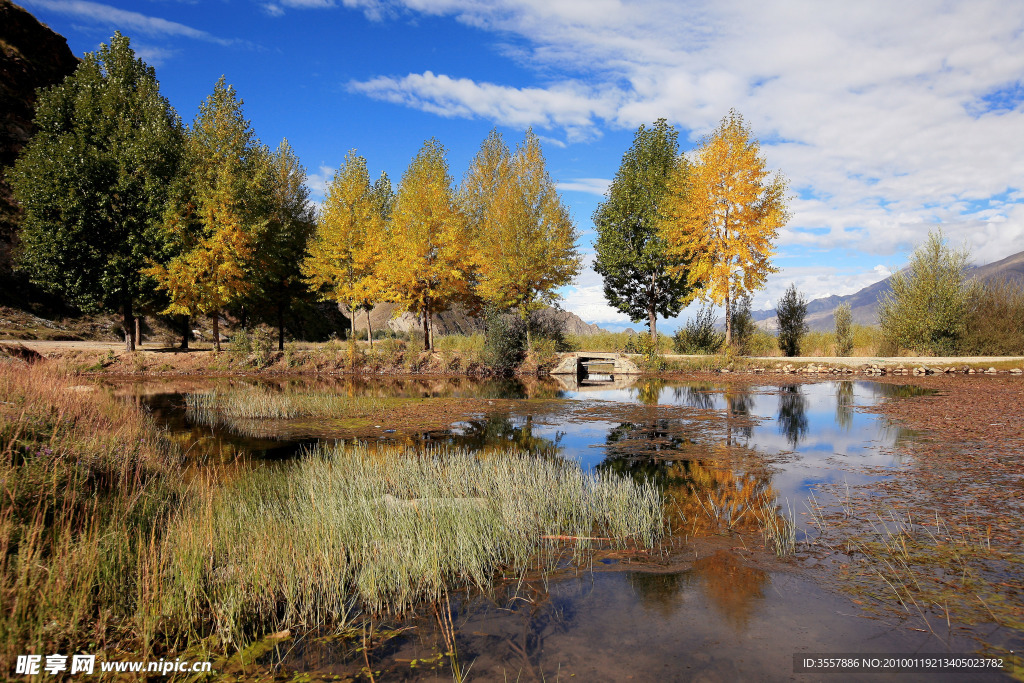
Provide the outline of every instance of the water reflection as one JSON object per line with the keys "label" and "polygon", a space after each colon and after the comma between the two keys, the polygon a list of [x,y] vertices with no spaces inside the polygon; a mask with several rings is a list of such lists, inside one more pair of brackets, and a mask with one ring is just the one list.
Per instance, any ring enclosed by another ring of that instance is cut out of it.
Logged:
{"label": "water reflection", "polygon": [[[188,380],[181,388],[194,392],[213,387],[246,387],[288,394],[332,391],[342,395],[392,397],[434,398],[518,398],[521,402],[502,402],[447,427],[429,429],[387,424],[363,433],[351,426],[343,437],[410,446],[417,450],[438,443],[480,451],[514,448],[531,453],[575,459],[585,468],[606,468],[620,473],[687,482],[689,493],[711,483],[695,467],[718,472],[732,471],[734,480],[710,487],[714,504],[740,510],[713,494],[732,485],[741,496],[799,504],[815,485],[833,483],[854,485],[884,474],[884,469],[899,464],[890,448],[915,434],[859,409],[888,397],[919,394],[923,390],[859,380],[782,386],[753,386],[740,383],[683,382],[651,377],[599,389],[572,389],[553,381],[421,377],[378,380],[346,377],[342,378],[287,378],[283,380]],[[143,402],[186,452],[210,464],[293,457],[317,439],[336,439],[338,420],[251,421],[252,425],[204,425],[186,415],[182,396],[164,384],[119,386],[117,390]],[[875,474],[865,474],[864,466],[874,468]],[[707,506],[707,490],[701,499]]]}
{"label": "water reflection", "polygon": [[694,564],[694,569],[704,586],[705,594],[724,619],[738,632],[745,631],[749,621],[764,596],[764,591],[770,582],[769,574],[756,567],[746,565],[732,552],[720,550],[710,556],[698,559]]}
{"label": "water reflection", "polygon": [[836,383],[836,403],[835,416],[836,424],[840,426],[845,432],[850,430],[852,423],[852,416],[854,401],[854,387],[852,381],[841,381]]}
{"label": "water reflection", "polygon": [[807,433],[808,429],[808,422],[806,414],[806,401],[799,384],[780,387],[778,414],[777,418],[779,432],[784,435],[793,449],[797,448]]}

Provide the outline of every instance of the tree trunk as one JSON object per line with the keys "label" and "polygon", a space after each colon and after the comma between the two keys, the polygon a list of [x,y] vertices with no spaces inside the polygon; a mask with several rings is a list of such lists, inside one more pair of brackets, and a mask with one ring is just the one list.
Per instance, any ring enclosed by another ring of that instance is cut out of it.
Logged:
{"label": "tree trunk", "polygon": [[349,343],[350,368],[354,373],[355,367],[356,344],[355,331],[355,309],[354,302],[349,302],[349,311],[350,322]]}
{"label": "tree trunk", "polygon": [[214,346],[215,352],[219,353],[221,351],[219,325],[219,311],[215,310],[213,313],[212,322],[212,329],[214,340]]}
{"label": "tree trunk", "polygon": [[728,288],[725,297],[725,307],[726,327],[725,346],[727,347],[731,346],[731,292]]}
{"label": "tree trunk", "polygon": [[141,347],[143,343],[142,341],[141,328],[141,316],[136,316],[134,322],[135,331],[134,329],[135,338],[135,342],[137,347]]}
{"label": "tree trunk", "polygon": [[189,350],[189,338],[191,333],[190,326],[190,316],[184,315],[182,318],[182,338],[179,349],[184,350]]}
{"label": "tree trunk", "polygon": [[369,345],[371,350],[373,349],[372,331],[371,326],[372,325],[370,317],[370,308],[366,308],[367,326],[367,336]]}
{"label": "tree trunk", "polygon": [[279,335],[278,336],[278,351],[284,351],[284,314],[282,302],[278,300],[277,307],[277,319]]}
{"label": "tree trunk", "polygon": [[651,284],[650,295],[648,299],[649,305],[648,311],[650,335],[653,349],[657,350],[657,297],[658,293],[657,286],[657,273],[652,271],[651,278]]}
{"label": "tree trunk", "polygon": [[122,323],[125,341],[125,350],[131,352],[135,350],[134,325],[134,319],[131,300],[127,300],[122,306],[123,319]]}
{"label": "tree trunk", "polygon": [[424,297],[423,318],[423,329],[425,350],[432,351],[432,347],[430,341],[429,316],[429,297]]}

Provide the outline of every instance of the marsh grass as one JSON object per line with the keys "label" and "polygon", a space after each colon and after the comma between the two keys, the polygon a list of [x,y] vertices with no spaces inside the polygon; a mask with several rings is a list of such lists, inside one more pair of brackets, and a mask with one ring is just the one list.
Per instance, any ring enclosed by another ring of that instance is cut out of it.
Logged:
{"label": "marsh grass", "polygon": [[136,644],[148,637],[142,608],[144,587],[140,579],[139,560],[173,502],[177,492],[168,475],[176,470],[177,452],[140,412],[90,385],[74,386],[66,375],[45,364],[0,363],[0,479],[4,493],[0,506],[0,660],[13,663],[16,654],[74,651],[91,643],[115,646],[128,639]]}
{"label": "marsh grass", "polygon": [[939,639],[956,624],[994,624],[1018,632],[1024,629],[1024,623],[1019,604],[1005,588],[1020,585],[1024,562],[1019,553],[993,545],[989,529],[965,517],[953,524],[937,514],[930,518],[920,518],[909,512],[876,512],[871,520],[853,508],[848,499],[841,502],[842,513],[829,513],[813,497],[808,503],[808,513],[819,534],[814,543],[850,557],[850,564],[841,564],[840,584],[847,592],[866,600],[865,609],[882,614],[896,611],[916,620]]}
{"label": "marsh grass", "polygon": [[258,387],[247,387],[227,390],[216,389],[210,392],[187,394],[186,405],[191,417],[208,423],[222,418],[245,419],[291,419],[305,417],[340,417],[356,414],[366,414],[386,408],[390,404],[386,399],[366,396],[347,396],[342,394],[326,392],[284,392]]}
{"label": "marsh grass", "polygon": [[662,533],[662,501],[655,488],[612,475],[583,473],[574,463],[511,452],[478,458],[464,451],[434,450],[418,456],[396,448],[371,450],[362,445],[321,446],[283,469],[261,471],[234,486],[208,491],[170,525],[164,544],[164,564],[172,570],[164,589],[164,613],[179,623],[211,623],[224,646],[241,646],[257,627],[279,629],[301,625],[342,627],[352,613],[395,614],[444,599],[450,589],[469,586],[487,592],[497,570],[551,569],[567,557],[581,562],[595,546],[653,545]]}

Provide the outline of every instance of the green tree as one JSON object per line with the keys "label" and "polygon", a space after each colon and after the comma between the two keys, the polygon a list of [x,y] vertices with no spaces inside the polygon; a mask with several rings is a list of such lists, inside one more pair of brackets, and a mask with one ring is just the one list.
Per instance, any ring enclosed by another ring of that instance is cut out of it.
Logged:
{"label": "green tree", "polygon": [[524,321],[528,321],[530,313],[554,302],[557,298],[556,289],[572,282],[580,268],[580,258],[576,248],[577,232],[567,209],[561,202],[554,183],[548,174],[539,140],[532,131],[527,131],[523,142],[511,156],[496,129],[488,136],[471,165],[460,191],[460,204],[468,220],[478,253],[475,291],[489,306],[517,311]]}
{"label": "green tree", "polygon": [[778,340],[779,348],[788,356],[797,356],[800,352],[800,340],[807,330],[805,320],[807,308],[807,301],[796,289],[795,284],[791,284],[777,304],[776,310],[778,325]]}
{"label": "green tree", "polygon": [[180,120],[165,97],[161,96],[154,69],[135,57],[128,38],[116,32],[110,42],[84,58],[78,69],[61,84],[40,92],[35,121],[38,131],[23,151],[10,176],[15,198],[23,208],[19,265],[37,285],[62,296],[84,311],[119,311],[122,315],[127,350],[135,349],[135,309],[153,293],[153,282],[144,271],[148,262],[165,259],[165,241],[159,226],[181,161],[183,136]]}
{"label": "green tree", "polygon": [[949,249],[940,229],[929,233],[927,241],[913,252],[908,267],[894,274],[890,280],[891,291],[886,293],[879,301],[879,320],[884,336],[898,348],[909,349],[937,355],[950,355],[958,352],[961,341],[966,332],[970,303],[977,293],[977,284],[966,275],[971,253],[966,247],[956,250]]}
{"label": "green tree", "polygon": [[598,235],[594,268],[604,279],[604,293],[609,304],[629,316],[633,322],[647,321],[653,343],[657,336],[657,316],[673,317],[682,310],[696,286],[688,280],[686,261],[670,254],[658,228],[658,222],[666,195],[668,179],[674,171],[686,176],[686,160],[678,155],[678,132],[662,118],[648,128],[642,124],[635,134],[633,143],[623,156],[619,169],[609,189],[606,201],[599,205],[593,216]]}
{"label": "green tree", "polygon": [[269,150],[256,139],[233,88],[221,76],[213,92],[202,105],[187,137],[187,177],[177,195],[177,202],[166,218],[165,227],[178,251],[166,266],[158,263],[147,271],[156,278],[171,301],[164,313],[188,315],[211,314],[215,349],[220,350],[219,315],[225,307],[249,294],[253,290],[256,247],[272,216],[272,167]]}
{"label": "green tree", "polygon": [[254,291],[249,300],[249,306],[258,317],[278,327],[278,350],[284,350],[285,318],[295,301],[307,298],[310,292],[303,281],[300,269],[307,245],[315,227],[315,214],[306,185],[307,173],[286,139],[267,160],[270,165],[269,176],[271,181],[269,219],[256,247],[254,275],[255,283]]}
{"label": "green tree", "polygon": [[779,173],[770,179],[759,144],[740,114],[733,110],[721,122],[718,128],[703,140],[690,167],[679,167],[669,180],[661,227],[670,254],[686,260],[689,282],[704,284],[703,296],[725,307],[727,345],[732,343],[732,305],[739,297],[762,287],[767,275],[777,271],[771,264],[777,232],[789,219],[785,180]]}
{"label": "green tree", "polygon": [[850,303],[843,303],[836,307],[833,314],[835,330],[835,351],[836,355],[841,357],[848,356],[852,353],[853,347],[852,318]]}
{"label": "green tree", "polygon": [[742,355],[749,353],[749,345],[756,331],[752,313],[752,299],[748,292],[740,296],[733,309],[731,322],[732,334],[732,342]]}

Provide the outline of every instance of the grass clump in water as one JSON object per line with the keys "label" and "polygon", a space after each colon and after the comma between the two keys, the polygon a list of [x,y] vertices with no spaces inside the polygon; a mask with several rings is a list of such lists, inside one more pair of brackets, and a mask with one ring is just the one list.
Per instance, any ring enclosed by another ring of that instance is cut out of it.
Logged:
{"label": "grass clump in water", "polygon": [[353,397],[333,393],[319,392],[286,393],[255,387],[247,387],[242,389],[216,390],[204,393],[187,394],[186,404],[191,416],[205,422],[215,422],[222,418],[245,419],[291,419],[305,417],[336,417],[355,413],[364,414],[384,409],[389,402],[381,398],[358,396]]}
{"label": "grass clump in water", "polygon": [[244,643],[252,627],[280,629],[301,625],[343,625],[354,609],[366,613],[400,613],[446,596],[449,590],[466,586],[487,590],[497,570],[552,569],[568,550],[579,561],[596,545],[654,544],[663,532],[662,499],[655,488],[612,475],[584,473],[576,464],[556,459],[543,459],[512,452],[478,458],[464,451],[434,450],[418,456],[395,448],[379,451],[360,446],[323,446],[282,470],[264,470],[229,488],[212,491],[171,525],[164,547],[173,578],[166,586],[165,612],[181,623],[215,622],[215,629],[224,645]]}

